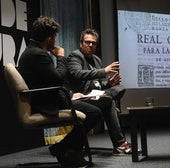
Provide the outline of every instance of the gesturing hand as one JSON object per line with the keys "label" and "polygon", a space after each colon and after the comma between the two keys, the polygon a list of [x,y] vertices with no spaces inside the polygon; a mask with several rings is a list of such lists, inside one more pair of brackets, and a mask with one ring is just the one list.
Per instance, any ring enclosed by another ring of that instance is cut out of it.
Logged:
{"label": "gesturing hand", "polygon": [[108,83],[112,86],[114,86],[120,83],[121,82],[121,78],[119,73],[115,73],[114,75],[108,78]]}
{"label": "gesturing hand", "polygon": [[119,62],[113,62],[113,63],[105,67],[105,70],[106,74],[113,73],[114,72],[115,73],[119,71]]}

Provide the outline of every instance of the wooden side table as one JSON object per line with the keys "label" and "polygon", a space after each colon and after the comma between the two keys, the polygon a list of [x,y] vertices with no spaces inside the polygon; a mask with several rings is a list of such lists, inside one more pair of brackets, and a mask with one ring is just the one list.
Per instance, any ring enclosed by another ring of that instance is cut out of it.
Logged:
{"label": "wooden side table", "polygon": [[[146,130],[146,122],[145,122],[147,118],[145,117],[154,117],[155,114],[159,111],[163,112],[168,111],[170,110],[170,106],[142,106],[140,107],[127,107],[128,111],[129,111],[130,121],[130,132],[132,148],[132,162],[138,162],[139,160],[138,143],[138,126],[139,128],[140,137],[141,143],[141,151],[140,155],[142,156],[142,159],[148,157],[147,139]],[[162,112],[161,114],[163,114]]]}

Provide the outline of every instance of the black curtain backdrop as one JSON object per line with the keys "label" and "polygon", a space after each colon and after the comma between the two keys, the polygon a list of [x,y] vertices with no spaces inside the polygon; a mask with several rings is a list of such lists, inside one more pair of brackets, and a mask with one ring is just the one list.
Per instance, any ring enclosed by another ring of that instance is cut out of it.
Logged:
{"label": "black curtain backdrop", "polygon": [[81,32],[86,26],[86,14],[87,16],[86,9],[86,1],[82,0],[47,0],[49,1],[44,0],[40,0],[41,10],[41,15],[46,15],[55,18],[57,22],[59,22],[61,24],[62,28],[57,38],[57,44],[55,45],[59,45],[62,46],[65,50],[65,56],[69,56],[68,55],[72,50],[76,49],[79,45],[79,37]]}
{"label": "black curtain backdrop", "polygon": [[54,18],[61,24],[62,28],[60,32],[59,33],[57,40],[57,45],[61,45],[65,50],[65,56],[69,56],[67,55],[73,50],[77,49],[79,46],[79,41],[81,32],[85,29],[91,27],[95,29],[100,33],[100,21],[99,8],[99,4],[98,0],[47,0],[40,0],[40,3],[41,15],[46,15]]}

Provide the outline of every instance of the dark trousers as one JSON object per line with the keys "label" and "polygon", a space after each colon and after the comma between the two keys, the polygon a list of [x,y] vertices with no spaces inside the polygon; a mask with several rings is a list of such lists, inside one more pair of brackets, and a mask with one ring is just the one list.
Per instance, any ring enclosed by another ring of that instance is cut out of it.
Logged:
{"label": "dark trousers", "polygon": [[[117,112],[115,103],[110,96],[103,96],[96,100],[90,100],[92,99],[84,100],[91,105],[91,107],[100,109],[100,110],[102,117],[104,120],[108,129],[108,132],[112,142],[114,148],[115,147],[119,146],[123,141],[124,143],[125,139],[125,138],[123,134],[119,120],[118,114]],[[82,112],[84,112],[83,110]],[[87,112],[84,114],[86,114]]]}
{"label": "dark trousers", "polygon": [[[98,100],[86,99],[76,100],[72,101],[74,108],[86,114],[86,119],[84,123],[84,126],[86,130],[86,132],[88,132],[93,128],[94,128],[97,123],[97,122],[101,121],[101,118],[103,118],[107,126],[109,135],[111,139],[114,148],[115,147],[120,146],[121,143],[125,141],[125,138],[123,133],[121,127],[119,119],[116,108],[115,99],[121,98],[123,95],[125,91],[125,89],[120,86],[115,88],[114,87],[107,89],[106,94],[106,96],[101,96]],[[82,148],[83,144],[82,135],[80,132],[79,128],[75,127],[74,127],[72,131],[66,136],[64,142],[69,141],[69,146],[71,146],[74,148]]]}
{"label": "dark trousers", "polygon": [[85,128],[87,132],[94,128],[97,123],[97,122],[101,121],[101,117],[105,122],[108,130],[108,132],[114,148],[115,147],[120,146],[121,143],[125,141],[125,138],[123,133],[121,127],[118,115],[116,108],[115,101],[109,96],[103,96],[96,100],[87,99],[83,100],[79,100],[73,101],[74,108],[86,114],[86,119],[84,123]]}
{"label": "dark trousers", "polygon": [[[76,100],[72,101],[72,102],[75,109],[76,110],[83,112],[85,115],[86,113],[86,119],[83,124],[84,128],[85,128],[86,132],[88,132],[93,128],[94,128],[96,124],[97,124],[101,117],[101,110],[97,107],[86,102],[84,102],[79,100]],[[72,130],[69,134],[67,134],[65,138],[60,142],[62,147],[63,147],[63,151],[67,150],[71,148],[77,150],[81,150],[83,147],[84,143],[83,139],[84,140],[82,132],[82,129],[79,127],[81,126],[74,126]],[[63,103],[62,106],[62,108],[68,108],[68,105]]]}

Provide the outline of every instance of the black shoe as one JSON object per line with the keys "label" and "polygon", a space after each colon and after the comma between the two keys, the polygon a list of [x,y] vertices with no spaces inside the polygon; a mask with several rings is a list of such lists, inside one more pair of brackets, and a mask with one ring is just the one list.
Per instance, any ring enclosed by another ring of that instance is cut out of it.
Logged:
{"label": "black shoe", "polygon": [[76,151],[71,149],[67,151],[64,154],[59,156],[60,155],[56,156],[61,165],[65,167],[81,167],[88,166],[89,164],[89,162],[85,160],[82,152],[78,151]]}
{"label": "black shoe", "polygon": [[53,156],[56,156],[61,154],[61,151],[64,152],[64,149],[62,149],[60,143],[55,143],[55,144],[49,147],[50,154]]}

